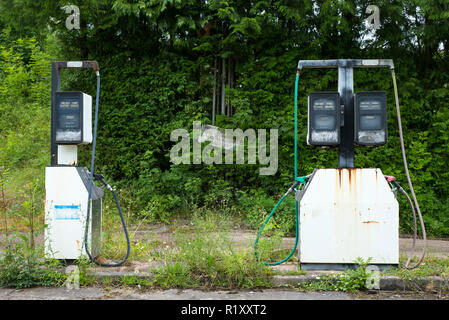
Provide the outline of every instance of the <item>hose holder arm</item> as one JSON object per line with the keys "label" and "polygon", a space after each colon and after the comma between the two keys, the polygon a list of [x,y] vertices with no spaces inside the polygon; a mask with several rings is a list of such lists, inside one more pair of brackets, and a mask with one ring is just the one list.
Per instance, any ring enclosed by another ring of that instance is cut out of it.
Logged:
{"label": "hose holder arm", "polygon": [[296,178],[294,183],[293,184],[287,191],[284,196],[286,196],[291,193],[291,192],[296,191],[296,187],[300,184],[305,184],[307,183],[306,178],[307,180],[307,176],[301,176],[303,177],[298,177]]}
{"label": "hose holder arm", "polygon": [[336,68],[344,66],[350,65],[354,68],[387,68],[394,69],[394,64],[392,59],[335,59],[331,60],[299,60],[297,66],[298,71],[304,68]]}
{"label": "hose holder arm", "polygon": [[100,70],[99,65],[97,61],[54,61],[53,63],[57,70],[62,69],[76,68],[87,69],[91,68],[92,69],[96,72]]}

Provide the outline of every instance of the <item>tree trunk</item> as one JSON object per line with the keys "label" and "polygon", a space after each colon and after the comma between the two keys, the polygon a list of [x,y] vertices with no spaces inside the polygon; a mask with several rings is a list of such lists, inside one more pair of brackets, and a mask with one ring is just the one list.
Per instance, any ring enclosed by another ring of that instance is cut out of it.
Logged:
{"label": "tree trunk", "polygon": [[221,114],[226,114],[225,109],[225,90],[226,72],[226,65],[225,60],[226,59],[222,58],[222,71],[221,78],[222,82],[221,89]]}
{"label": "tree trunk", "polygon": [[213,94],[212,113],[212,125],[216,124],[215,123],[216,102],[217,81],[217,59],[218,58],[214,57],[214,79],[213,90]]}

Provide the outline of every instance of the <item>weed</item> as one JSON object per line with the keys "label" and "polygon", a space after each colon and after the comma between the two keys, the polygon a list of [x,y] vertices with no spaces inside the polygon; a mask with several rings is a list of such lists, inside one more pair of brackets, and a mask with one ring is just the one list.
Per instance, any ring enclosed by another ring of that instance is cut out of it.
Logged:
{"label": "weed", "polygon": [[[405,256],[400,256],[400,263],[398,268],[393,268],[389,270],[382,272],[383,275],[390,275],[399,277],[403,280],[406,288],[413,291],[421,291],[427,289],[421,284],[423,284],[422,280],[432,276],[440,276],[444,281],[441,290],[445,291],[449,291],[446,284],[449,283],[449,257],[444,258],[442,257],[433,257],[431,256],[425,257],[421,264],[416,269],[406,269],[404,264],[407,259]],[[415,263],[416,261],[416,257],[410,262]]]}
{"label": "weed", "polygon": [[[66,275],[60,271],[61,264],[57,260],[47,259],[44,258],[44,249],[43,245],[37,245],[34,238],[43,230],[43,226],[39,226],[38,214],[41,210],[41,204],[37,201],[40,184],[38,180],[28,184],[22,192],[24,200],[19,209],[12,212],[6,197],[4,187],[6,183],[5,176],[6,171],[2,169],[0,173],[1,207],[1,211],[3,219],[3,229],[5,236],[5,246],[0,257],[0,286],[19,288],[38,286],[62,285],[65,281]],[[12,213],[21,218],[22,222],[27,228],[26,232],[13,231],[8,224],[8,218]]]}
{"label": "weed", "polygon": [[94,265],[87,256],[82,256],[77,260],[75,262],[79,269],[79,285],[82,286],[87,286],[92,285],[97,282],[96,281],[95,277],[93,275],[89,274],[89,269],[91,269]]}
{"label": "weed", "polygon": [[108,290],[109,290],[111,285],[112,286],[115,282],[114,279],[111,277],[105,277],[101,279],[101,284],[107,287],[105,288]]}
{"label": "weed", "polygon": [[22,237],[18,239],[14,239],[16,243],[9,242],[0,258],[0,286],[16,288],[23,288],[37,286],[59,286],[63,284],[67,276],[60,270],[61,264],[56,260],[44,260],[40,258],[43,256],[43,247],[30,248],[29,243],[29,239],[25,236],[21,235]]}
{"label": "weed", "polygon": [[269,277],[270,269],[256,261],[252,251],[235,249],[226,226],[228,222],[221,220],[220,224],[212,214],[206,217],[195,216],[192,223],[192,230],[191,234],[183,233],[175,234],[175,244],[176,250],[165,250],[163,257],[164,265],[150,273],[153,277],[153,285],[164,287],[191,287],[195,286],[229,288],[242,288],[265,287],[270,285]]}
{"label": "weed", "polygon": [[168,288],[178,287],[181,288],[189,288],[194,287],[199,285],[200,283],[199,279],[195,279],[192,275],[190,267],[179,262],[172,263],[168,262],[165,265],[150,272],[150,276],[152,279],[151,284],[154,286],[159,286],[165,289]]}
{"label": "weed", "polygon": [[371,273],[367,269],[370,259],[366,261],[358,257],[354,262],[358,266],[354,269],[348,269],[344,272],[338,274],[322,275],[316,277],[316,281],[307,282],[298,284],[299,290],[326,291],[333,291],[354,292],[366,289],[367,280]]}
{"label": "weed", "polygon": [[121,277],[121,284],[125,285],[126,286],[142,286],[147,287],[151,285],[151,281],[148,279],[143,278],[136,276],[138,275],[131,274],[129,275],[125,275]]}
{"label": "weed", "polygon": [[5,193],[6,177],[8,173],[8,170],[3,167],[0,167],[0,189],[1,195],[0,210],[3,226],[3,231],[5,235],[5,240],[7,243],[9,233],[8,222],[9,204],[6,197]]}

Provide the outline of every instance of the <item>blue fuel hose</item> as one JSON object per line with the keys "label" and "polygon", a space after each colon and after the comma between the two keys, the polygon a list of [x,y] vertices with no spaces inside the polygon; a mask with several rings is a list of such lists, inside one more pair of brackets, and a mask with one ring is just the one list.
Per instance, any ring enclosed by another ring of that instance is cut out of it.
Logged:
{"label": "blue fuel hose", "polygon": [[[130,242],[129,237],[121,208],[119,203],[118,198],[111,186],[104,180],[103,176],[94,173],[95,154],[96,146],[96,142],[98,122],[99,97],[100,93],[100,74],[97,70],[97,87],[96,98],[95,113],[94,126],[93,141],[91,161],[90,176],[88,194],[88,201],[84,243],[86,252],[91,261],[101,266],[106,267],[116,267],[122,265],[128,259],[130,252]],[[127,243],[127,252],[125,258],[118,263],[110,264],[103,263],[95,259],[91,254],[88,248],[88,234],[90,215],[91,197],[92,193],[93,181],[94,175],[97,180],[100,180],[113,195],[116,203],[121,220]]]}

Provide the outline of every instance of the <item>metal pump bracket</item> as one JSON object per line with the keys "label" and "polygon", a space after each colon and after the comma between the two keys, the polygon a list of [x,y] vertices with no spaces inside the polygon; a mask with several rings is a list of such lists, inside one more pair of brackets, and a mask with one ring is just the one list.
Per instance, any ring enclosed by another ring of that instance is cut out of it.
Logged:
{"label": "metal pump bracket", "polygon": [[93,69],[97,74],[100,69],[97,61],[52,61],[51,84],[51,119],[52,117],[51,126],[51,157],[50,162],[51,166],[56,166],[58,163],[58,148],[55,137],[56,135],[56,120],[54,116],[55,115],[56,101],[56,92],[60,91],[61,85],[61,70],[66,69]]}
{"label": "metal pump bracket", "polygon": [[300,60],[297,65],[298,73],[304,68],[338,68],[338,91],[343,104],[341,122],[341,141],[339,147],[339,151],[338,168],[354,168],[354,101],[353,68],[387,68],[394,69],[394,65],[393,60],[389,59],[335,59],[333,60]]}

